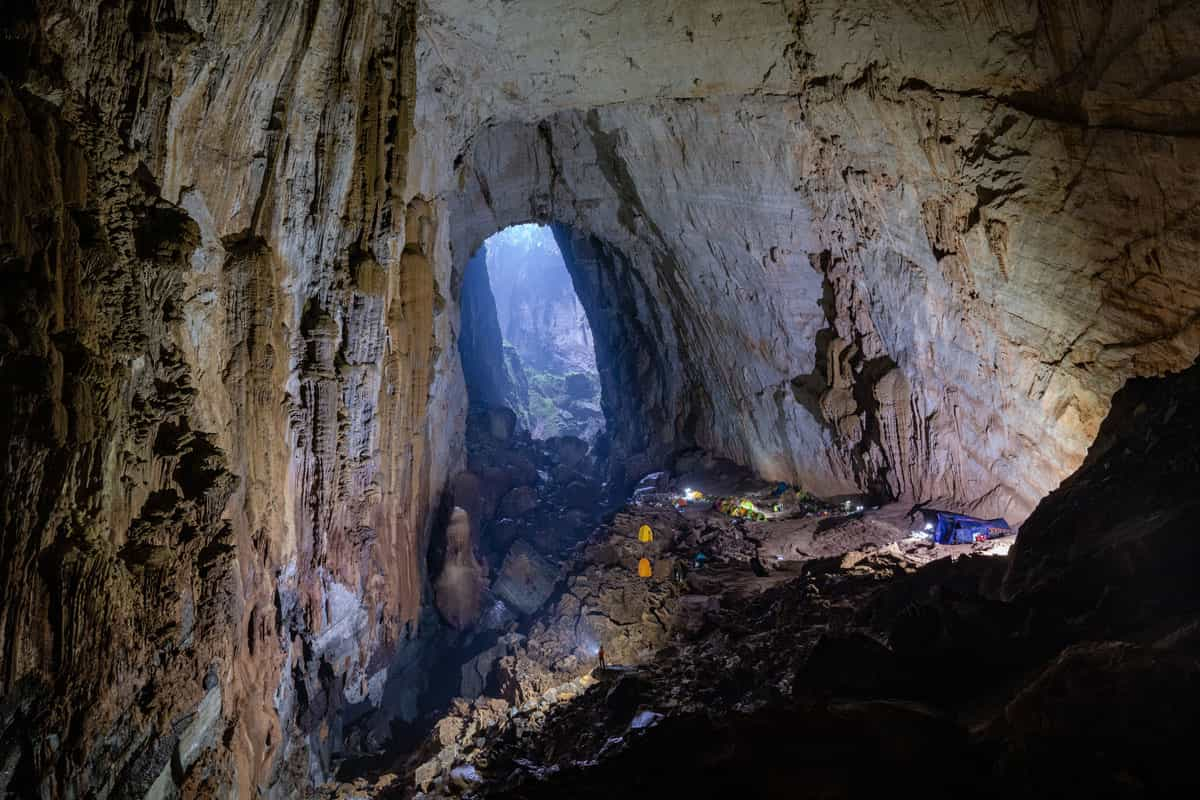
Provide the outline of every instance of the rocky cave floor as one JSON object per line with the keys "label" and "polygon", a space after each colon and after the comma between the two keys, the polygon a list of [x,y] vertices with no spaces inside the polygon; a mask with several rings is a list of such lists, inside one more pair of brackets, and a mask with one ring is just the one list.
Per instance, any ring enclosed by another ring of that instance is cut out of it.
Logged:
{"label": "rocky cave floor", "polygon": [[[1006,598],[1002,590],[1012,538],[962,546],[940,546],[908,538],[906,510],[895,506],[852,511],[777,488],[722,462],[696,457],[677,463],[677,475],[649,475],[629,502],[602,520],[578,507],[600,497],[589,459],[573,442],[514,440],[503,425],[491,445],[472,448],[472,470],[488,479],[471,484],[477,504],[494,506],[483,540],[501,529],[517,528],[483,602],[494,634],[462,668],[463,682],[478,698],[456,697],[420,746],[372,759],[370,769],[343,770],[343,781],[320,788],[319,797],[730,797],[850,797],[877,791],[920,791],[923,795],[1104,794],[1146,796],[1194,781],[1187,761],[1172,756],[1181,743],[1200,741],[1193,700],[1200,695],[1196,618],[1176,620],[1171,631],[1107,641],[1104,604],[1070,614],[1039,597]],[[733,519],[704,502],[674,507],[683,489],[755,499],[767,520]],[[552,463],[520,504],[497,464],[513,464],[522,449]],[[498,627],[487,612],[502,606],[510,610]],[[652,577],[637,574],[642,557],[652,564]],[[566,514],[568,534],[547,523]],[[602,643],[609,667],[599,668],[595,652]],[[638,541],[643,524],[653,530],[652,542]]]}

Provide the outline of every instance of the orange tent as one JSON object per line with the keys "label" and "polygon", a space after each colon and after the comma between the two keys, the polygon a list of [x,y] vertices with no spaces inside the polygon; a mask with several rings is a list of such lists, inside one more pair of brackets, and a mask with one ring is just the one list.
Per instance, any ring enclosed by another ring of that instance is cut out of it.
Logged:
{"label": "orange tent", "polygon": [[651,564],[649,560],[645,558],[639,560],[638,571],[639,577],[647,578],[651,577],[653,573]]}

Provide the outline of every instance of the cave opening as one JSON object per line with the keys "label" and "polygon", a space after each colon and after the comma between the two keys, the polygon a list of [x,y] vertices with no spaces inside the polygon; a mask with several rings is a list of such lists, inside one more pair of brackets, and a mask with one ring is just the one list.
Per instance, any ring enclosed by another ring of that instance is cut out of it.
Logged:
{"label": "cave opening", "polygon": [[[461,269],[458,291],[460,322],[457,345],[467,397],[462,469],[451,477],[429,547],[426,564],[441,625],[431,650],[432,664],[422,695],[420,719],[391,729],[390,758],[406,756],[454,702],[512,696],[514,675],[506,675],[500,661],[516,655],[537,613],[562,591],[558,575],[574,549],[608,519],[627,491],[621,442],[640,427],[637,405],[615,396],[629,380],[630,352],[611,344],[621,338],[618,316],[604,299],[602,285],[625,257],[565,225],[525,223],[506,226],[486,239]],[[578,659],[595,657],[597,637],[581,625],[570,646]],[[343,764],[342,776],[355,775],[365,764],[353,759]]]}
{"label": "cave opening", "polygon": [[462,321],[459,349],[472,412],[503,406],[515,412],[517,430],[526,431],[536,440],[571,435],[592,445],[606,427],[601,402],[601,386],[591,326],[551,227],[530,222],[508,227],[489,237],[468,263],[461,294]]}

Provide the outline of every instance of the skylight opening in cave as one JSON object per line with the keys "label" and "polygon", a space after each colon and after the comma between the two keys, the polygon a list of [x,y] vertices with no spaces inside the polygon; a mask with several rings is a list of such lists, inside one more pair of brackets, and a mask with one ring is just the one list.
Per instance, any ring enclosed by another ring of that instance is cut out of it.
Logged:
{"label": "skylight opening in cave", "polygon": [[516,413],[518,426],[538,439],[569,435],[593,442],[605,424],[592,330],[551,227],[531,223],[508,227],[490,237],[471,260],[467,268],[462,291],[462,327],[459,344],[471,405],[475,409],[505,405]]}

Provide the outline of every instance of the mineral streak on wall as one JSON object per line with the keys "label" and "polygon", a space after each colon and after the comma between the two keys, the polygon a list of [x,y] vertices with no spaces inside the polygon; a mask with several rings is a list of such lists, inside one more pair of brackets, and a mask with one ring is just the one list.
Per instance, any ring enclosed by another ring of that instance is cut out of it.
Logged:
{"label": "mineral streak on wall", "polygon": [[0,438],[5,460],[0,502],[1,781],[51,797],[171,794],[284,797],[328,775],[333,753],[365,749],[416,713],[437,623],[423,554],[447,476],[460,465],[466,398],[455,345],[464,265],[487,236],[511,223],[553,221],[600,351],[616,451],[637,471],[680,447],[699,445],[820,493],[855,491],[944,502],[1017,521],[1078,465],[1125,378],[1183,368],[1200,352],[1200,80],[1197,65],[1179,59],[1200,41],[1200,10],[1193,3],[995,0],[930,5],[922,0],[673,0],[657,3],[546,0],[118,2],[29,0],[6,6],[0,67],[0,365]]}

